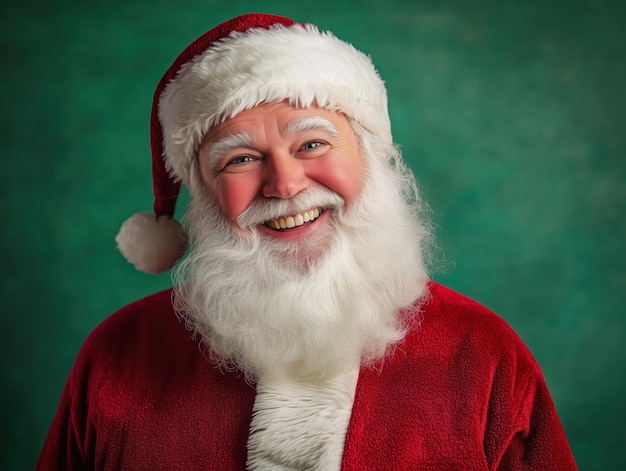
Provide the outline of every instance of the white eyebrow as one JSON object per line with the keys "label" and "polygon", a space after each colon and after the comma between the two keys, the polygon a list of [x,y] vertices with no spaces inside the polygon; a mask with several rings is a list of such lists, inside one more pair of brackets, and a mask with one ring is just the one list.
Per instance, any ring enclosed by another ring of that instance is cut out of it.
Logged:
{"label": "white eyebrow", "polygon": [[286,133],[292,135],[312,130],[319,130],[327,132],[335,139],[339,139],[340,135],[339,131],[336,128],[328,119],[320,116],[309,116],[289,122],[286,128]]}
{"label": "white eyebrow", "polygon": [[210,144],[207,153],[210,165],[216,164],[220,158],[233,149],[243,147],[254,147],[256,141],[254,137],[248,133],[242,131],[241,133],[229,134]]}

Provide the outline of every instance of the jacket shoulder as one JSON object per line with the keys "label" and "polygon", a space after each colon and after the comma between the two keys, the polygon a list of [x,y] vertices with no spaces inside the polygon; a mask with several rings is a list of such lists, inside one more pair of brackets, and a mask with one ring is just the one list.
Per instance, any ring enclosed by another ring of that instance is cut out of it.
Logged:
{"label": "jacket shoulder", "polygon": [[198,352],[198,342],[193,339],[193,335],[179,318],[174,309],[172,301],[172,288],[145,297],[123,307],[102,321],[88,336],[82,346],[76,361],[75,368],[88,367],[95,364],[102,365],[128,365],[133,359],[145,361],[149,359],[155,361],[159,358],[170,355],[177,351]]}
{"label": "jacket shoulder", "polygon": [[458,355],[484,363],[496,364],[511,363],[530,372],[541,374],[533,356],[520,337],[504,319],[489,308],[467,296],[436,282],[429,282],[428,293],[420,304],[419,326],[407,336],[407,342],[418,351],[431,350],[454,356]]}

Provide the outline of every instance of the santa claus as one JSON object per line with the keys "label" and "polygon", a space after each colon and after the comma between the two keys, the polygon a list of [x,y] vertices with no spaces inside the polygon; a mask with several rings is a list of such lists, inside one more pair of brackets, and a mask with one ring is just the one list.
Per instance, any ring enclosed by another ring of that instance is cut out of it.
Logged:
{"label": "santa claus", "polygon": [[[121,251],[137,268],[152,273],[168,270],[187,252],[174,271],[175,288],[137,301],[105,320],[87,339],[72,370],[38,464],[38,470],[104,469],[397,470],[569,470],[577,468],[538,365],[520,340],[501,318],[475,302],[429,280],[425,265],[429,234],[414,181],[392,140],[385,86],[368,57],[326,31],[279,16],[252,14],[234,18],[198,38],[178,57],[157,86],[150,120],[155,196],[154,214],[139,213],[124,223],[117,239]],[[191,198],[184,220],[187,234],[172,217],[181,184],[187,185]]]}

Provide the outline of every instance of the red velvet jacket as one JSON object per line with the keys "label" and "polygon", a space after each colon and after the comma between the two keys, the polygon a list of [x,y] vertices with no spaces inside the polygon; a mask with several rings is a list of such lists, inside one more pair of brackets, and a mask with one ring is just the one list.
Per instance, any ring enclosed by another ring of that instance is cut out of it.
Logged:
{"label": "red velvet jacket", "polygon": [[[423,320],[417,330],[410,332],[391,358],[386,360],[381,371],[363,369],[360,373],[342,461],[342,470],[548,470],[569,471],[577,468],[539,367],[519,338],[503,320],[479,304],[434,282],[430,284],[431,299],[423,306]],[[37,466],[38,470],[241,470],[245,469],[247,437],[256,390],[235,373],[223,373],[211,365],[171,308],[171,291],[160,292],[128,306],[104,321],[86,340],[67,383]]]}

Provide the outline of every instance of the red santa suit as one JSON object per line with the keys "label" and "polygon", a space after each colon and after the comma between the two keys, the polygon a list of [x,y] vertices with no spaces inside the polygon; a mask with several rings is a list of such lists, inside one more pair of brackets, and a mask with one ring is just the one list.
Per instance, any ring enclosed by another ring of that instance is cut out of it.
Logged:
{"label": "red santa suit", "polygon": [[[421,323],[411,330],[380,368],[361,368],[358,380],[341,463],[341,470],[573,470],[577,468],[539,367],[520,339],[500,317],[477,303],[436,283],[429,283],[429,300],[421,306]],[[256,391],[239,372],[224,372],[214,367],[204,356],[202,347],[175,315],[169,290],[140,300],[116,313],[95,329],[82,347],[62,395],[60,404],[37,465],[37,470],[244,470],[246,465],[248,437]]]}

